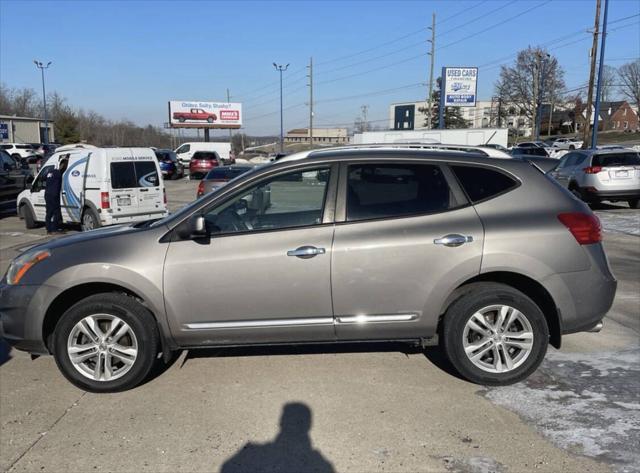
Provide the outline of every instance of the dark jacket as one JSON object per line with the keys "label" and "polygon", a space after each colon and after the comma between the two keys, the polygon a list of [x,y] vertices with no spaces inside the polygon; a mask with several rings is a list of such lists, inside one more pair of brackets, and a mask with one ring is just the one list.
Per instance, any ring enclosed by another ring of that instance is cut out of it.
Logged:
{"label": "dark jacket", "polygon": [[62,176],[61,172],[57,169],[53,169],[46,174],[45,188],[45,197],[59,197],[60,195],[62,184]]}

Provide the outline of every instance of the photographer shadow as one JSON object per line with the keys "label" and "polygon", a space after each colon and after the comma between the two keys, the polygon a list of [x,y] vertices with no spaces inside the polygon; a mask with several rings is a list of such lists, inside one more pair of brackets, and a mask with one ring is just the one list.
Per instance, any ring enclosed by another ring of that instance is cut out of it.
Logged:
{"label": "photographer shadow", "polygon": [[313,449],[309,435],[312,424],[312,412],[306,404],[300,403],[289,403],[284,406],[280,421],[280,432],[272,442],[265,444],[256,444],[249,442],[242,447],[239,451],[222,465],[220,473],[276,472],[294,472],[298,473],[309,472],[326,473],[335,472],[333,465],[318,451]]}

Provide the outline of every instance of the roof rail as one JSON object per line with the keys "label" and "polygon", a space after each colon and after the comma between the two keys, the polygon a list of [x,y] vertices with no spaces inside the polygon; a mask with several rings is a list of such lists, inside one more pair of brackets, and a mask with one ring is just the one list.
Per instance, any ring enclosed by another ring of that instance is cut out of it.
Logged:
{"label": "roof rail", "polygon": [[489,157],[500,158],[507,158],[511,159],[510,155],[504,152],[494,148],[481,146],[433,143],[413,142],[405,142],[401,143],[379,143],[357,144],[352,144],[317,150],[313,150],[312,154],[322,153],[330,151],[334,151],[354,149],[368,149],[372,148],[379,149],[422,149],[436,151],[454,151],[478,154]]}

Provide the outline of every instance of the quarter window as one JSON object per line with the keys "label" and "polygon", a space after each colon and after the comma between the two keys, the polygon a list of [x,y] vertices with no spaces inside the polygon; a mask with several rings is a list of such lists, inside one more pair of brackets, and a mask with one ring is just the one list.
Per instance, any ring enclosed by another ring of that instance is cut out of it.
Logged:
{"label": "quarter window", "polygon": [[435,165],[411,164],[365,164],[348,166],[347,197],[347,221],[354,221],[381,218],[398,217],[421,214],[440,212],[454,207],[456,203],[440,167]]}
{"label": "quarter window", "polygon": [[212,209],[204,214],[208,231],[212,234],[223,234],[239,232],[290,228],[321,224],[330,171],[327,167],[314,170],[290,172],[261,182],[228,201]]}
{"label": "quarter window", "polygon": [[498,195],[507,191],[517,186],[517,182],[501,172],[483,167],[461,166],[452,166],[452,169],[471,201],[475,203]]}

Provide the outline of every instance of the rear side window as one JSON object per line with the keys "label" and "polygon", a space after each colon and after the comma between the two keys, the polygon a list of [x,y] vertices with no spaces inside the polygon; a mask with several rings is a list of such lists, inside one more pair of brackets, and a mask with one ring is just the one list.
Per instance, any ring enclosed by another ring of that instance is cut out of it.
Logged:
{"label": "rear side window", "polygon": [[592,162],[592,166],[610,167],[617,166],[631,166],[640,165],[640,155],[637,153],[628,152],[626,153],[619,153],[613,154],[599,155],[593,156]]}
{"label": "rear side window", "polygon": [[111,168],[111,174],[112,188],[117,189],[144,187],[153,187],[158,185],[158,176],[155,163],[152,161],[138,161],[136,162],[112,162],[110,166]]}
{"label": "rear side window", "polygon": [[462,166],[450,166],[469,198],[474,203],[491,198],[507,191],[517,186],[517,181],[506,175],[498,171],[482,167]]}
{"label": "rear side window", "polygon": [[411,164],[364,164],[349,166],[347,188],[347,221],[354,221],[381,218],[398,217],[419,214],[432,213],[444,211],[456,206],[456,203],[445,178],[439,166],[433,165]]}

